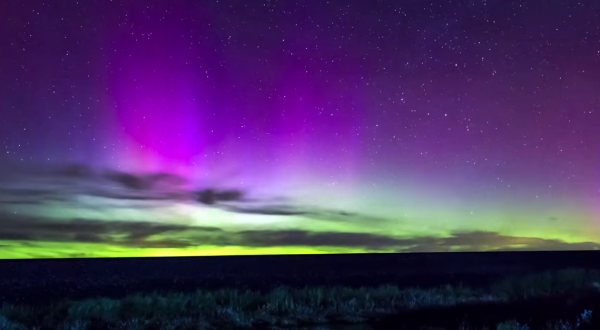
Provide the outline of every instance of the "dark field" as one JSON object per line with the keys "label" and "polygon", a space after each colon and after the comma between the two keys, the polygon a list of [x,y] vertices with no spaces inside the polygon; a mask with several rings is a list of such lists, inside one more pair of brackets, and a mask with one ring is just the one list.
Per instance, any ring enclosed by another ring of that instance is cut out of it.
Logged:
{"label": "dark field", "polygon": [[345,324],[362,324],[360,329],[562,329],[600,329],[591,316],[595,311],[600,314],[600,300],[595,286],[600,280],[600,254],[593,252],[512,252],[502,253],[397,254],[179,258],[132,259],[18,260],[0,262],[0,296],[4,305],[0,313],[1,330],[48,329],[81,330],[108,329],[138,330],[165,329],[179,330],[208,329],[281,328],[298,329],[302,326],[341,326]]}
{"label": "dark field", "polygon": [[284,285],[293,287],[312,286],[373,286],[385,284],[429,287],[462,282],[471,286],[483,285],[506,275],[571,268],[600,269],[600,253],[594,251],[570,252],[520,252],[392,254],[247,256],[182,258],[155,258],[28,260],[0,260],[0,297],[5,301],[17,303],[43,303],[66,297],[79,299],[101,295],[117,298],[140,291],[171,290],[187,292],[198,289],[235,288],[268,289]]}

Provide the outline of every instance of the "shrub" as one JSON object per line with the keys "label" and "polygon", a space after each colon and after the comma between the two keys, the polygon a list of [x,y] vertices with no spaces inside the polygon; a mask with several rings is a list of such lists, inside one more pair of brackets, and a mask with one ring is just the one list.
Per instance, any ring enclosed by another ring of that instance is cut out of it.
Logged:
{"label": "shrub", "polygon": [[510,320],[501,323],[497,325],[496,329],[499,330],[529,330],[529,327],[514,320]]}

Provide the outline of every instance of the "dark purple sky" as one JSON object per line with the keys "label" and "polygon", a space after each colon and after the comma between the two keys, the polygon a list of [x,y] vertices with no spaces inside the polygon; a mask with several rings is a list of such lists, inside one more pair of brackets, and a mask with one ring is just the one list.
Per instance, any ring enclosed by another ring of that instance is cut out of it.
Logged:
{"label": "dark purple sky", "polygon": [[[165,0],[157,1],[40,1],[4,0],[0,4],[0,162],[38,167],[77,164],[132,173],[165,172],[181,175],[200,185],[225,185],[243,190],[302,198],[308,203],[338,206],[392,217],[423,213],[437,207],[435,223],[453,223],[449,228],[478,228],[473,221],[463,220],[461,211],[489,210],[476,221],[498,223],[494,231],[508,230],[515,224],[497,215],[509,212],[526,223],[530,217],[571,219],[578,232],[595,228],[599,217],[600,175],[600,2],[592,0],[474,1],[254,1],[240,0],[198,1]],[[395,209],[396,200],[419,199]],[[532,227],[551,226],[539,219]]]}

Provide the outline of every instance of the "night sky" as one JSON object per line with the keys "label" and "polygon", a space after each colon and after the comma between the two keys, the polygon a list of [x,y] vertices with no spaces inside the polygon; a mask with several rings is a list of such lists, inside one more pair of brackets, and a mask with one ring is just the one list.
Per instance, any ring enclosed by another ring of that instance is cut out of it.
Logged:
{"label": "night sky", "polygon": [[4,0],[0,2],[0,258],[103,257],[253,254],[600,249],[600,2],[556,0],[456,0],[358,1],[138,0],[42,1]]}

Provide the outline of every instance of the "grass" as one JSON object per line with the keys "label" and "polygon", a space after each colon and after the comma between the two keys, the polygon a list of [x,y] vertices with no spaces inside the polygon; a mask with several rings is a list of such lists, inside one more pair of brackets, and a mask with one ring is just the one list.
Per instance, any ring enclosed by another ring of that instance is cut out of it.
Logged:
{"label": "grass", "polygon": [[[155,293],[130,295],[122,299],[97,298],[78,301],[62,301],[46,307],[32,307],[3,304],[0,310],[0,330],[96,330],[102,329],[125,330],[146,330],[241,329],[253,327],[276,328],[289,328],[301,325],[331,324],[336,322],[355,323],[364,323],[376,316],[391,314],[404,310],[430,306],[450,306],[470,302],[511,301],[535,297],[568,294],[574,295],[594,287],[594,283],[600,282],[600,272],[576,269],[508,277],[484,288],[471,288],[464,286],[445,286],[431,289],[407,288],[391,285],[375,287],[352,288],[346,287],[310,287],[300,288],[280,287],[268,292],[232,289],[224,289],[213,291],[198,291],[191,293]],[[525,325],[520,325],[510,320],[497,326],[498,330],[527,329]],[[548,324],[549,329],[571,330],[576,328],[566,324]]]}

